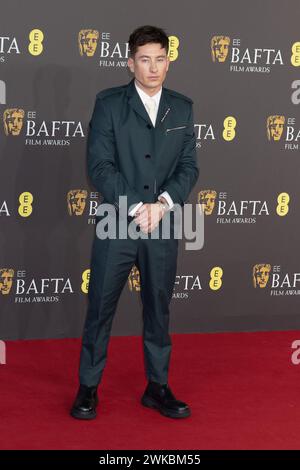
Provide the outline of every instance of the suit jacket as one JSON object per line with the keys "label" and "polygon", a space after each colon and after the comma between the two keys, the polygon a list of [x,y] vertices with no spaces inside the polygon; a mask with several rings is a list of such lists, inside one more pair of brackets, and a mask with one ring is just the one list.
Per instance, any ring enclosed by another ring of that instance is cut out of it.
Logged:
{"label": "suit jacket", "polygon": [[114,204],[117,211],[119,210],[119,195],[126,195],[128,211],[141,201],[145,203],[154,203],[163,191],[168,191],[174,203],[182,205],[187,201],[188,196],[196,182],[199,175],[196,152],[196,139],[194,130],[193,111],[193,102],[189,97],[163,86],[155,126],[155,128],[134,85],[134,77],[128,84],[120,86],[104,89],[97,94],[93,112],[89,125],[89,130],[87,144],[87,157],[88,173],[95,187],[103,195],[103,202]]}

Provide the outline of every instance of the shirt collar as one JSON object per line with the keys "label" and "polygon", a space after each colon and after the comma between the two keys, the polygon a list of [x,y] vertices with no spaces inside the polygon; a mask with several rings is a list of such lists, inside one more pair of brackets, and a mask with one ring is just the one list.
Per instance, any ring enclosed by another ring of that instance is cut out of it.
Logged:
{"label": "shirt collar", "polygon": [[[140,96],[144,104],[150,96],[146,93],[136,84],[136,80],[134,80],[135,85],[136,89]],[[162,91],[162,86],[159,91],[154,95],[150,98],[153,98],[156,102],[156,106],[158,110],[158,107]]]}

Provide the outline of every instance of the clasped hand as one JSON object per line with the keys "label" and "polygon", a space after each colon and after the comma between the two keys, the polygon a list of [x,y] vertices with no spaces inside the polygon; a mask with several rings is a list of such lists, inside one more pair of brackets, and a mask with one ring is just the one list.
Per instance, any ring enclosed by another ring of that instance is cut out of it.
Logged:
{"label": "clasped hand", "polygon": [[135,214],[134,219],[136,223],[144,233],[148,233],[153,231],[158,225],[165,212],[159,203],[145,203],[137,210]]}

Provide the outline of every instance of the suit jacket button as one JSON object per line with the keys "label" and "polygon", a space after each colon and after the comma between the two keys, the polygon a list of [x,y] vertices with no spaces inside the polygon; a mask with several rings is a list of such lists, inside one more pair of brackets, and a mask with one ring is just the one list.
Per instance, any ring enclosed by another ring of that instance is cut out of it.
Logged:
{"label": "suit jacket button", "polygon": [[145,158],[151,158],[151,155],[147,154],[146,153]]}
{"label": "suit jacket button", "polygon": [[147,124],[147,128],[150,129],[151,129],[151,125],[149,124]]}
{"label": "suit jacket button", "polygon": [[149,189],[149,185],[144,185],[144,189]]}

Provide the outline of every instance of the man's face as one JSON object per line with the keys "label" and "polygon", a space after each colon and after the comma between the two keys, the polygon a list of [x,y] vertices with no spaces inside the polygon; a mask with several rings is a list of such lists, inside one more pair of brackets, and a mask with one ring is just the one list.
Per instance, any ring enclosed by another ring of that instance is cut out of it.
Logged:
{"label": "man's face", "polygon": [[149,43],[142,46],[139,46],[134,58],[128,58],[128,65],[130,69],[134,74],[136,79],[144,89],[152,90],[159,89],[164,81],[168,70],[170,61],[168,57],[165,49],[161,47],[161,44],[157,43]]}

